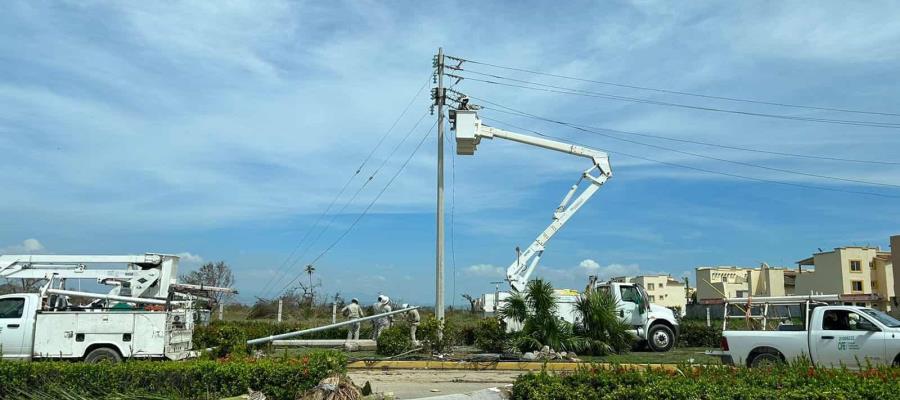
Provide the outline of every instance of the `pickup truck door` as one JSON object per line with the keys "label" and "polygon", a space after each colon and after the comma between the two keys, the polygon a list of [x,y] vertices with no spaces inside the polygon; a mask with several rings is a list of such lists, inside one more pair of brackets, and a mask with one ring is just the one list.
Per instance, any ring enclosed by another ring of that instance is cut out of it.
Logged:
{"label": "pickup truck door", "polygon": [[0,301],[0,351],[3,359],[20,358],[28,358],[32,349],[22,348],[26,345],[25,333],[30,331],[26,326],[28,319],[25,314],[26,306],[29,299],[24,296],[4,296]]}
{"label": "pickup truck door", "polygon": [[633,286],[627,286],[623,285],[619,287],[620,301],[617,302],[617,311],[621,320],[631,326],[643,326],[641,309],[642,311],[642,298],[637,288]]}
{"label": "pickup truck door", "polygon": [[864,367],[867,361],[873,365],[883,365],[891,361],[885,359],[885,351],[886,333],[868,318],[855,311],[846,309],[828,309],[823,311],[823,316],[810,333],[810,347],[814,361],[818,364],[824,366],[837,366],[842,365],[852,368]]}

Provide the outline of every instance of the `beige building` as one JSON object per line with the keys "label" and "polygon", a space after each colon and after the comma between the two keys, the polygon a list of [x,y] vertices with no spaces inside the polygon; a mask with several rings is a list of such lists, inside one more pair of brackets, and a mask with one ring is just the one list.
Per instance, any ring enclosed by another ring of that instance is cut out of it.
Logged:
{"label": "beige building", "polygon": [[790,283],[786,287],[786,277],[789,282],[792,276],[785,268],[772,268],[764,264],[758,268],[751,268],[731,266],[703,267],[696,268],[696,275],[697,297],[698,302],[717,300],[724,298],[739,298],[769,296],[782,296],[792,294]]}
{"label": "beige building", "polygon": [[[891,256],[893,266],[900,266],[900,235],[895,235],[890,238]],[[898,293],[900,293],[900,279],[894,278],[894,298],[893,305],[895,314],[900,314],[900,299]]]}
{"label": "beige building", "polygon": [[[846,297],[845,303],[876,308],[886,311],[891,310],[891,300],[895,292],[895,286],[891,253],[881,251],[876,247],[840,247],[832,251],[816,253],[811,257],[797,262],[800,270],[795,279],[795,291],[797,295],[816,294],[839,294]],[[812,266],[814,270],[804,271],[803,266]]]}
{"label": "beige building", "polygon": [[640,284],[647,292],[650,302],[656,304],[666,307],[678,309],[683,315],[685,311],[687,302],[687,296],[684,283],[668,275],[645,275],[633,277],[618,277],[610,279],[615,282],[632,283]]}

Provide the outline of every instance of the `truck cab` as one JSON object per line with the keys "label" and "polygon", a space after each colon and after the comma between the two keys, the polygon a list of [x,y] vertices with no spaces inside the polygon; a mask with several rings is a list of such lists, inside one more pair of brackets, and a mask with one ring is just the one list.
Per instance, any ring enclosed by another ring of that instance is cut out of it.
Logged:
{"label": "truck cab", "polygon": [[0,296],[0,353],[2,353],[2,359],[30,359],[31,355],[34,324],[34,319],[39,299],[37,294],[17,294]]}
{"label": "truck cab", "polygon": [[593,284],[593,290],[599,290],[611,294],[616,301],[618,317],[632,327],[632,333],[638,338],[640,346],[647,345],[652,351],[663,352],[671,350],[675,345],[679,331],[678,322],[673,311],[665,307],[651,303],[647,294],[641,285],[632,283],[606,282]]}
{"label": "truck cab", "polygon": [[900,321],[878,310],[865,307],[820,305],[812,309],[803,327],[785,326],[773,331],[723,331],[722,351],[710,353],[719,356],[727,363],[755,367],[788,362],[804,358],[821,367],[845,367],[853,369],[863,369],[869,366],[900,365]]}

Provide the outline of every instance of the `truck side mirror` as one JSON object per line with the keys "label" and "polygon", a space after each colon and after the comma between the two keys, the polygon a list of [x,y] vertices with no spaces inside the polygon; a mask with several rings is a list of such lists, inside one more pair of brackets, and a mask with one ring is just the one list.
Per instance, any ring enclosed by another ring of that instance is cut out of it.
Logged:
{"label": "truck side mirror", "polygon": [[862,320],[861,318],[857,324],[858,331],[859,330],[874,332],[877,332],[881,330],[878,327],[868,320],[863,318]]}

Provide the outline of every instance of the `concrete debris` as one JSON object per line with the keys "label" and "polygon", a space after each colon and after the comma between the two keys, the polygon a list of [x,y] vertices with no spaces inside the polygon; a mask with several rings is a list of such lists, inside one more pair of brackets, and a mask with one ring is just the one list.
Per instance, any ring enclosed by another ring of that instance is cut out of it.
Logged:
{"label": "concrete debris", "polygon": [[543,361],[552,360],[564,360],[577,362],[581,361],[575,352],[557,352],[547,346],[543,346],[541,350],[537,352],[527,352],[521,355],[521,359],[528,361],[534,361],[539,360]]}

